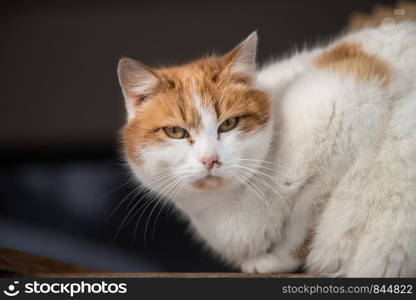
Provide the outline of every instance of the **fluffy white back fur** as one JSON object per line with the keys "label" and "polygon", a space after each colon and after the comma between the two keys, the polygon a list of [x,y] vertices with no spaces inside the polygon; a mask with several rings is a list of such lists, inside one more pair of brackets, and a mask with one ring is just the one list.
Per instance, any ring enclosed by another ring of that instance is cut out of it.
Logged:
{"label": "fluffy white back fur", "polygon": [[[379,81],[358,82],[353,76],[345,78],[333,72],[318,69],[310,63],[324,48],[296,55],[289,60],[266,66],[258,75],[259,84],[273,95],[281,126],[277,131],[277,148],[269,154],[270,159],[283,169],[289,170],[296,183],[287,188],[287,200],[291,208],[284,227],[285,241],[277,241],[278,248],[294,249],[308,234],[312,234],[312,241],[306,260],[307,272],[339,276],[391,277],[416,275],[416,22],[406,22],[396,26],[397,30],[404,34],[401,39],[390,43],[378,38],[378,29],[369,29],[343,37],[340,41],[357,42],[363,46],[366,53],[373,54],[388,63],[393,73],[387,88]],[[276,256],[270,256],[269,269],[263,269],[264,258],[260,258],[260,265],[256,265],[257,271],[285,271],[287,262]],[[282,81],[279,74],[286,74]]]}

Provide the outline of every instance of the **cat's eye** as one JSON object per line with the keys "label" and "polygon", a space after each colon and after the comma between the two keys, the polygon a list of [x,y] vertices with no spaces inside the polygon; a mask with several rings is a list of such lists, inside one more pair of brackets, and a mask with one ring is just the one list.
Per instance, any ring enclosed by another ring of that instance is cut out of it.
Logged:
{"label": "cat's eye", "polygon": [[239,119],[238,117],[233,117],[235,118],[230,118],[224,121],[219,127],[219,132],[225,132],[229,131],[233,129],[237,126]]}
{"label": "cat's eye", "polygon": [[189,136],[188,132],[184,129],[180,127],[164,127],[163,129],[167,136],[171,138],[177,139],[181,139],[189,137]]}

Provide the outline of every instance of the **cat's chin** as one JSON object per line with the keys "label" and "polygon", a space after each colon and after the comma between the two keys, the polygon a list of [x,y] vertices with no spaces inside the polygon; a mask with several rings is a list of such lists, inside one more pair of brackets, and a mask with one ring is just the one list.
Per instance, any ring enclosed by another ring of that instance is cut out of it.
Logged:
{"label": "cat's chin", "polygon": [[197,180],[192,183],[192,186],[197,189],[207,190],[210,189],[214,189],[225,185],[231,182],[227,179],[222,177],[211,175],[207,175],[207,176]]}

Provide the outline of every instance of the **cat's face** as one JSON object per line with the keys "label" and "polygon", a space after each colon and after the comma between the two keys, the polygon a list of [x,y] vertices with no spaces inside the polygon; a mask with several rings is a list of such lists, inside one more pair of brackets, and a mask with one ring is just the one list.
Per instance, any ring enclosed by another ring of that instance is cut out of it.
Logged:
{"label": "cat's face", "polygon": [[253,87],[255,64],[256,35],[254,34],[226,56],[204,58],[183,66],[160,69],[151,69],[132,59],[121,59],[119,66],[119,76],[126,102],[128,121],[123,130],[124,149],[130,165],[135,174],[144,185],[161,194],[173,195],[190,189],[201,190],[210,190],[244,183],[256,169],[265,156],[271,139],[271,105],[266,95]]}

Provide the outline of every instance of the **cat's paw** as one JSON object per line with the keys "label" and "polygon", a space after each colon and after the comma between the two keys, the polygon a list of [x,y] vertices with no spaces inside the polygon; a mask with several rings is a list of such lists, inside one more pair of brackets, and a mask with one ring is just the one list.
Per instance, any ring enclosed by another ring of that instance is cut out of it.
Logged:
{"label": "cat's paw", "polygon": [[266,254],[253,259],[249,259],[243,262],[241,266],[242,271],[246,273],[288,273],[293,272],[300,267],[300,262],[295,259],[290,258],[285,260],[280,259],[276,255],[270,254]]}

